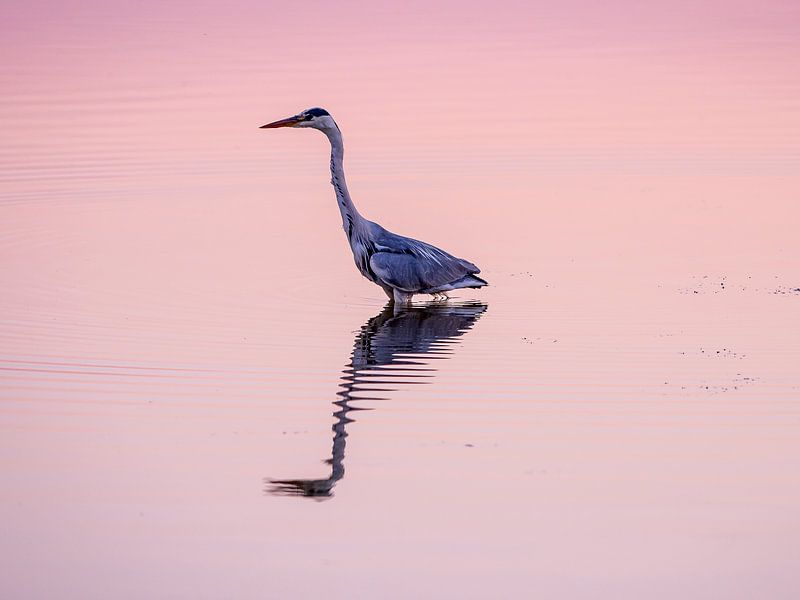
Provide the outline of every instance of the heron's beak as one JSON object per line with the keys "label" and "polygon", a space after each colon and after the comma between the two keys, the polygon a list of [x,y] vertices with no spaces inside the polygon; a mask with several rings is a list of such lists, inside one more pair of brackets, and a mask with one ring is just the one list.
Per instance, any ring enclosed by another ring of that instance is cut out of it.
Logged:
{"label": "heron's beak", "polygon": [[270,128],[291,127],[304,120],[301,116],[296,115],[296,116],[291,117],[272,122],[262,126],[259,128]]}

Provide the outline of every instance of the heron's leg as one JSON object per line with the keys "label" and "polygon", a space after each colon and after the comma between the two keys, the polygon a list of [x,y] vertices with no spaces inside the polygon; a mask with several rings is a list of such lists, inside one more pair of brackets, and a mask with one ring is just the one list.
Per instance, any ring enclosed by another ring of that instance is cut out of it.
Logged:
{"label": "heron's leg", "polygon": [[394,296],[393,289],[390,287],[381,285],[381,287],[388,297],[390,301],[394,302]]}
{"label": "heron's leg", "polygon": [[396,305],[410,305],[413,295],[412,293],[405,292],[395,289],[393,291],[393,298]]}

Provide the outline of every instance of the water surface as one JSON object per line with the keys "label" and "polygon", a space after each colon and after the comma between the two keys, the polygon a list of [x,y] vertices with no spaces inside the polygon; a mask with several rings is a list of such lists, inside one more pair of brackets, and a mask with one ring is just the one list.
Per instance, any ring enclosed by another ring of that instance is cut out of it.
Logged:
{"label": "water surface", "polygon": [[[87,3],[7,6],[0,44],[0,124],[0,464],[4,598],[485,598],[535,595],[564,598],[797,598],[800,485],[800,317],[798,8],[791,2],[619,4],[442,3],[380,4],[181,3]],[[403,314],[384,308],[384,292],[357,275],[330,189],[326,140],[315,131],[259,131],[257,126],[316,104],[329,108],[344,132],[349,187],[362,213],[396,232],[422,238],[479,264],[491,287],[458,292],[448,305],[422,302]]]}

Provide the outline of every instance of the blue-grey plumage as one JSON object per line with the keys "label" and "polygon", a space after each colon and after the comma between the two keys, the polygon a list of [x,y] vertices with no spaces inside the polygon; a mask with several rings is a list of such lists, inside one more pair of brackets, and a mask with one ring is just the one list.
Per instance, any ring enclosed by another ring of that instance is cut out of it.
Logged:
{"label": "blue-grey plumage", "polygon": [[394,303],[409,304],[414,294],[433,294],[437,299],[445,297],[447,291],[463,288],[477,288],[487,285],[486,281],[476,275],[481,271],[473,263],[456,257],[430,244],[392,233],[377,224],[362,217],[353,203],[346,185],[343,167],[343,144],[341,132],[333,119],[325,109],[311,108],[291,117],[262,126],[262,128],[295,127],[310,127],[324,132],[331,143],[331,182],[335,191],[344,229],[351,247],[357,268],[366,278],[380,286]]}

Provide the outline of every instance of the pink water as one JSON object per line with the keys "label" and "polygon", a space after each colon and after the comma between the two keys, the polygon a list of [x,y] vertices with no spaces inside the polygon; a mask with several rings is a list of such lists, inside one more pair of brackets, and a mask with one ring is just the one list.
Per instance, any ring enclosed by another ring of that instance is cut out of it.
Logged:
{"label": "pink water", "polygon": [[[0,492],[0,597],[13,599],[180,598],[796,598],[800,592],[800,208],[800,11],[794,2],[546,3],[236,3],[30,3],[4,7],[0,53],[0,462],[4,483]],[[257,126],[317,104],[330,110],[344,132],[349,185],[360,211],[393,231],[427,240],[481,265],[490,288],[460,291],[448,306],[382,314],[385,295],[355,271],[330,188],[326,139],[314,131],[259,131]]]}

